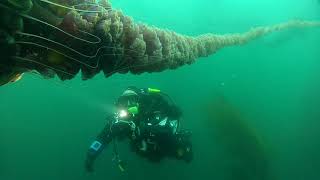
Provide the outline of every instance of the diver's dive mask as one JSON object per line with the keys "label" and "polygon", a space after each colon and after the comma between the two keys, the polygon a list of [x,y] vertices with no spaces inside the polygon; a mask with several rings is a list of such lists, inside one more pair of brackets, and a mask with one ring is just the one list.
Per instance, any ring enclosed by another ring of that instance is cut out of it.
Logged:
{"label": "diver's dive mask", "polygon": [[134,91],[130,90],[126,90],[118,99],[116,104],[119,110],[118,111],[118,117],[122,119],[126,119],[135,116],[139,111],[139,98],[138,94]]}
{"label": "diver's dive mask", "polygon": [[123,95],[118,98],[117,103],[116,103],[118,107],[128,107],[137,106],[137,105],[139,101],[139,96],[136,94],[132,94],[128,95]]}

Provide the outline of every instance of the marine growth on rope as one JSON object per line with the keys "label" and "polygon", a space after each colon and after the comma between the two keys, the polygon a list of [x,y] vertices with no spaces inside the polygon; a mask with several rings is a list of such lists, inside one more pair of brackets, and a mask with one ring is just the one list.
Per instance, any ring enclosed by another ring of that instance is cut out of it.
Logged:
{"label": "marine growth on rope", "polygon": [[257,27],[243,33],[222,35],[209,33],[193,37],[179,34],[173,31],[149,26],[145,24],[137,23],[128,15],[124,15],[121,11],[113,9],[109,1],[105,0],[96,1],[80,0],[2,0],[0,4],[1,13],[0,30],[0,48],[2,55],[0,62],[0,85],[13,81],[25,72],[35,71],[46,77],[52,77],[56,75],[62,80],[71,79],[81,71],[83,79],[89,79],[101,71],[108,77],[115,73],[129,73],[138,74],[146,72],[159,72],[168,69],[175,69],[186,64],[193,64],[197,58],[211,55],[225,47],[244,44],[252,40],[270,33],[290,28],[296,28],[320,26],[320,22],[301,21],[297,20],[267,27]]}

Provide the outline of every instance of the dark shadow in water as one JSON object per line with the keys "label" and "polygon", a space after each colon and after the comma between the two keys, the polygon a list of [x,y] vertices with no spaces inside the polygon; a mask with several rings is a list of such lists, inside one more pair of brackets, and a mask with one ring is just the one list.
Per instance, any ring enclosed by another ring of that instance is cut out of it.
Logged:
{"label": "dark shadow in water", "polygon": [[237,107],[233,106],[231,102],[225,98],[222,94],[212,95],[212,97],[206,105],[204,109],[207,116],[207,125],[211,127],[213,137],[218,144],[224,147],[225,152],[230,159],[226,160],[230,162],[226,171],[228,180],[264,180],[269,179],[269,158],[264,143],[259,135],[255,130],[242,115]]}
{"label": "dark shadow in water", "polygon": [[310,79],[308,83],[305,88],[306,92],[305,92],[301,102],[302,110],[303,113],[301,119],[300,131],[299,139],[295,140],[299,143],[299,148],[297,153],[300,159],[301,170],[302,176],[306,177],[306,179],[319,179],[320,159],[320,143],[319,139],[320,135],[320,121],[319,123],[320,117],[320,86],[319,75],[320,69],[316,68],[314,73],[310,74]]}

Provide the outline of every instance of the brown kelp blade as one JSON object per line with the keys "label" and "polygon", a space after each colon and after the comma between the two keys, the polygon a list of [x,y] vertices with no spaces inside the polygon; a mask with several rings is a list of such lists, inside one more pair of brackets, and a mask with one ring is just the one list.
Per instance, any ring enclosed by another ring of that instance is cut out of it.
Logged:
{"label": "brown kelp blade", "polygon": [[206,115],[206,124],[212,131],[210,139],[221,148],[222,147],[226,156],[231,160],[225,160],[229,162],[228,171],[229,177],[225,179],[234,180],[265,180],[269,178],[270,172],[270,165],[271,157],[262,135],[251,125],[247,118],[245,118],[238,108],[231,103],[226,97],[221,94],[218,94],[211,97],[210,101],[205,103],[207,104],[203,109]]}

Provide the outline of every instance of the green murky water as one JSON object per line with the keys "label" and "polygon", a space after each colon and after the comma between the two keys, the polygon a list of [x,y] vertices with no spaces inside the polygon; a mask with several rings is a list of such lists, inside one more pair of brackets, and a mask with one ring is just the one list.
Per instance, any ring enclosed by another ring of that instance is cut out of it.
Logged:
{"label": "green murky water", "polygon": [[[0,180],[59,180],[142,179],[191,179],[256,180],[260,179],[284,180],[319,179],[320,159],[320,82],[319,78],[320,66],[320,28],[312,28],[279,32],[260,39],[243,46],[223,49],[213,56],[203,58],[193,65],[159,73],[138,75],[115,75],[107,79],[101,74],[89,81],[81,81],[79,77],[71,81],[61,82],[57,79],[45,79],[33,74],[26,74],[22,80],[16,83],[0,87]],[[122,174],[112,161],[112,148],[107,148],[97,162],[95,173],[87,174],[84,170],[85,153],[90,143],[105,124],[104,118],[110,112],[113,101],[129,84],[141,87],[156,87],[168,93],[184,111],[183,126],[193,130],[193,136],[195,159],[190,165],[170,160],[166,160],[159,164],[153,164],[137,157],[127,149],[125,144],[120,145],[121,156],[128,162],[128,170]],[[275,24],[296,18],[310,20],[320,20],[320,6],[317,0],[262,0],[257,2],[250,0],[174,0],[113,0],[113,6],[121,9],[136,20],[160,27],[170,29],[182,34],[195,35],[208,32],[227,33],[242,32],[254,26]]]}

